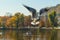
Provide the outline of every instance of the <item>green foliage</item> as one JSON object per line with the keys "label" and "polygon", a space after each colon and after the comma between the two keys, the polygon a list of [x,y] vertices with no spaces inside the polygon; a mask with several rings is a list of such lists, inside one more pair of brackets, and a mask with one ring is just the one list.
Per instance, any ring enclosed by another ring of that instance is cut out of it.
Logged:
{"label": "green foliage", "polygon": [[25,25],[24,24],[24,15],[18,12],[15,14],[17,21],[16,19],[16,23],[17,27]]}
{"label": "green foliage", "polygon": [[53,26],[57,26],[57,24],[56,13],[57,12],[53,11],[52,12],[48,14],[48,18],[49,20],[51,25]]}

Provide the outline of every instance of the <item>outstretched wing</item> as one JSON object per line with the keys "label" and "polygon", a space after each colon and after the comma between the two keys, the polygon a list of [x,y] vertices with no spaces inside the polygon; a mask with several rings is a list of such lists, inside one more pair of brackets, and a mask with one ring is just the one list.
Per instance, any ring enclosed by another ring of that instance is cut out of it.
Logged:
{"label": "outstretched wing", "polygon": [[33,8],[29,7],[25,5],[22,5],[32,13],[32,17],[35,18],[36,16],[36,10]]}
{"label": "outstretched wing", "polygon": [[48,11],[50,9],[44,8],[39,11],[40,15],[43,14],[43,13]]}

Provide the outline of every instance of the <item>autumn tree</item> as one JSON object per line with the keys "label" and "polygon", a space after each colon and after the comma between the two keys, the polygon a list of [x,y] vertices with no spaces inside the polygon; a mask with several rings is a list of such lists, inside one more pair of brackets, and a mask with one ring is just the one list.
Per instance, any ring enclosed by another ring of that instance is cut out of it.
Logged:
{"label": "autumn tree", "polygon": [[14,13],[16,14],[14,15],[9,19],[7,20],[6,25],[12,27],[18,27],[16,28],[23,26],[24,26],[24,15],[19,12],[16,12],[18,13]]}
{"label": "autumn tree", "polygon": [[18,19],[14,16],[13,16],[6,21],[6,26],[9,27],[16,27],[16,21]]}
{"label": "autumn tree", "polygon": [[31,26],[31,16],[29,15],[30,16],[25,16],[24,19],[24,26]]}
{"label": "autumn tree", "polygon": [[0,28],[2,25],[2,18],[0,18]]}

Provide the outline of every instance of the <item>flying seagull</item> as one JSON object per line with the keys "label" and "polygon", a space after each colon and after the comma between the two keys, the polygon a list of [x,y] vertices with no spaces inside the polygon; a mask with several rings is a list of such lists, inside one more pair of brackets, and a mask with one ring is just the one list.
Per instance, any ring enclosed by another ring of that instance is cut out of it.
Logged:
{"label": "flying seagull", "polygon": [[[38,13],[36,10],[36,9],[30,7],[25,5],[23,5],[26,9],[32,13],[32,16],[34,20],[33,21],[32,24],[35,24],[33,23],[34,21],[36,25],[36,23],[38,23],[39,19],[40,21],[40,15],[43,14],[43,13],[48,11],[49,10],[45,8],[41,9]],[[38,19],[36,18],[38,17]],[[35,18],[37,19],[34,19]],[[39,16],[38,16],[38,15],[39,15]]]}

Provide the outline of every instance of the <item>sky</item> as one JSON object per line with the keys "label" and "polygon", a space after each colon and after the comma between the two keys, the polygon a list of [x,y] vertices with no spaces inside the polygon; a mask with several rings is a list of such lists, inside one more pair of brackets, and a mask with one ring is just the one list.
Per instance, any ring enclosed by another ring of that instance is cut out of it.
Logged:
{"label": "sky", "polygon": [[22,13],[26,15],[30,15],[30,13],[23,5],[23,4],[36,9],[38,11],[43,8],[47,7],[56,6],[58,4],[60,4],[60,0],[0,0],[0,16],[3,16],[7,14],[5,13],[11,13],[13,15],[17,12],[18,12]]}

